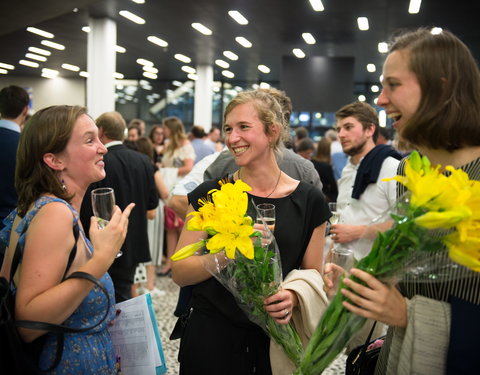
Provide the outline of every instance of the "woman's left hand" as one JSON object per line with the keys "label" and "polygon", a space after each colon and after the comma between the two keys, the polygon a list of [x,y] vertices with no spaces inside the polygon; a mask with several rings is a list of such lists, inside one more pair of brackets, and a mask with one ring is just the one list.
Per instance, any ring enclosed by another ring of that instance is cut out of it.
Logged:
{"label": "woman's left hand", "polygon": [[291,318],[292,312],[294,307],[298,305],[298,299],[296,295],[293,291],[285,289],[281,289],[275,294],[269,297],[264,300],[264,307],[267,312],[277,323],[282,324],[288,324]]}
{"label": "woman's left hand", "polygon": [[344,307],[350,311],[358,315],[366,318],[380,321],[390,326],[407,327],[407,308],[405,299],[395,286],[384,284],[373,276],[359,269],[351,268],[350,273],[366,283],[367,287],[347,278],[344,279],[345,286],[353,290],[348,290],[344,288],[340,292],[350,300],[343,302]]}

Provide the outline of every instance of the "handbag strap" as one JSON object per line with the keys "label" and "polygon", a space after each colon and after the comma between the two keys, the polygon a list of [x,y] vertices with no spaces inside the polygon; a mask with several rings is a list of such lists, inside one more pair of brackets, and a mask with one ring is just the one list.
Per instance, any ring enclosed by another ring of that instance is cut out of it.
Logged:
{"label": "handbag strap", "polygon": [[373,324],[371,329],[365,342],[362,346],[357,356],[352,362],[352,364],[356,364],[358,360],[358,366],[362,365],[365,359],[365,354],[369,345],[371,338],[377,323],[377,321],[376,320]]}

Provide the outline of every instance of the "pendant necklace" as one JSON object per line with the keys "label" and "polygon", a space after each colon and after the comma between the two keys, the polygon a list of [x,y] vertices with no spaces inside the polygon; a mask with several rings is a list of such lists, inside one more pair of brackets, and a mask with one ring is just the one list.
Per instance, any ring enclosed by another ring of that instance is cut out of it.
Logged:
{"label": "pendant necklace", "polygon": [[[269,198],[274,192],[278,186],[280,180],[281,174],[282,173],[280,169],[279,174],[276,183],[272,191],[267,195],[263,198]],[[238,171],[238,179],[241,179],[240,175],[241,171],[241,167]]]}

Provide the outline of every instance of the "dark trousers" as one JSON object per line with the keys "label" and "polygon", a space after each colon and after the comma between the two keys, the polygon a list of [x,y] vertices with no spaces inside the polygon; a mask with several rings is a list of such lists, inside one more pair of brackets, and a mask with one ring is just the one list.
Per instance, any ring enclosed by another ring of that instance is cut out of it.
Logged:
{"label": "dark trousers", "polygon": [[127,300],[132,298],[131,290],[134,280],[136,265],[131,267],[123,268],[118,267],[114,263],[108,271],[112,279],[114,285],[115,291],[115,298],[117,303]]}

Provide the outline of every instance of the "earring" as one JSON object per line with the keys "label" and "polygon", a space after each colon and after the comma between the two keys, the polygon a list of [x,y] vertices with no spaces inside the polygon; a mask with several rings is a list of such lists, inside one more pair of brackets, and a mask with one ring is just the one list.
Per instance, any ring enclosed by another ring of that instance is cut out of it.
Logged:
{"label": "earring", "polygon": [[62,188],[65,192],[67,189],[67,188],[63,179],[63,177],[61,181],[62,187]]}

